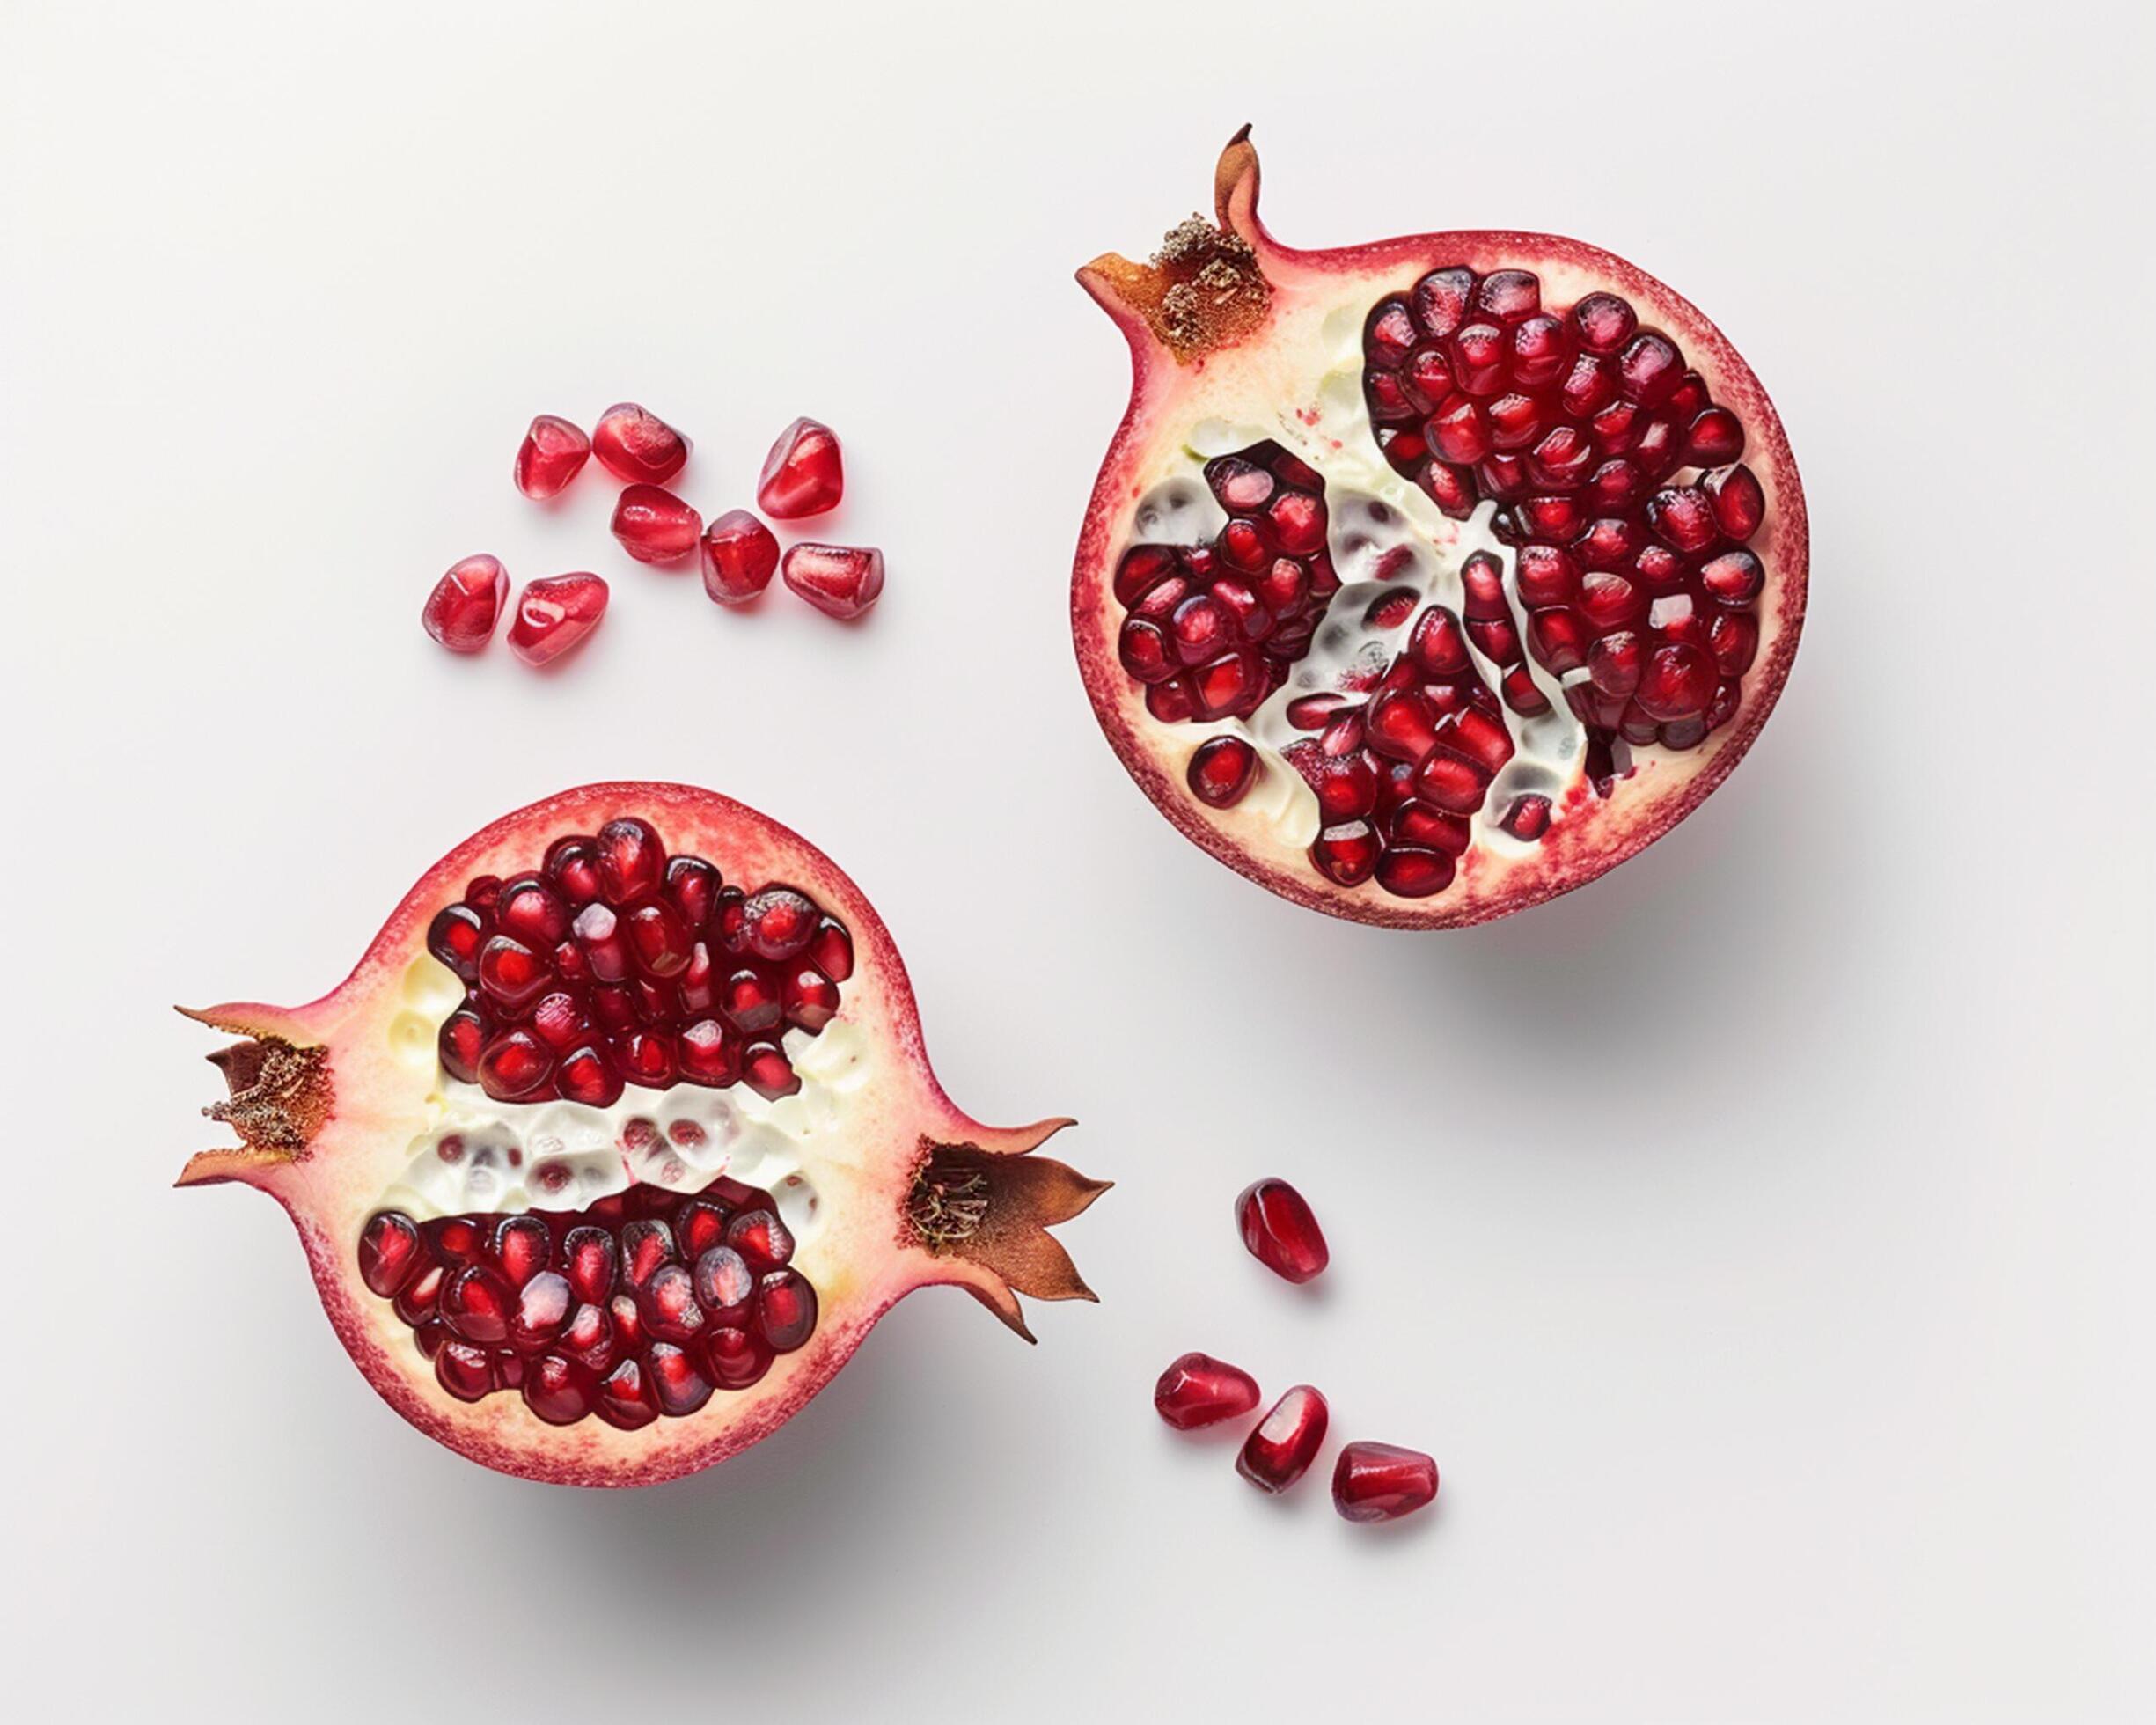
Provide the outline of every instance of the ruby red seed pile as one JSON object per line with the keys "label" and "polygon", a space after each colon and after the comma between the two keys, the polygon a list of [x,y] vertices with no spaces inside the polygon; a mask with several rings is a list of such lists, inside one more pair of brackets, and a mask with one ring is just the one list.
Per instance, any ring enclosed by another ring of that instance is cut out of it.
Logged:
{"label": "ruby red seed pile", "polygon": [[717,1089],[742,1083],[769,1099],[792,1094],[801,1086],[781,1039],[789,1028],[817,1036],[836,1015],[854,961],[849,930],[796,886],[768,882],[751,890],[725,883],[717,867],[694,855],[671,855],[649,822],[624,815],[589,834],[557,838],[536,870],[503,879],[480,876],[430,921],[426,948],[466,985],[465,999],[441,1024],[436,1044],[444,1069],[498,1101],[532,1103],[559,1098],[602,1108],[619,1100],[627,1083],[662,1090],[679,1082]]}
{"label": "ruby red seed pile", "polygon": [[[885,578],[883,554],[875,548],[800,541],[784,552],[766,522],[746,510],[730,510],[706,526],[698,510],[667,487],[687,464],[693,445],[686,437],[637,403],[620,403],[605,411],[589,437],[573,422],[548,414],[534,417],[515,458],[514,483],[526,497],[546,501],[563,492],[592,458],[624,484],[611,520],[613,537],[634,560],[658,566],[701,554],[706,594],[722,606],[742,606],[761,596],[774,573],[810,606],[840,620],[860,616],[877,601]],[[841,501],[844,487],[842,450],[835,432],[819,422],[801,417],[773,444],[759,478],[757,501],[765,516],[787,522],[827,513]],[[589,637],[606,613],[609,584],[596,573],[577,572],[532,581],[518,594],[509,634],[511,651],[535,667],[561,657]],[[443,576],[422,610],[425,632],[452,652],[475,653],[489,643],[508,599],[508,576],[497,559],[483,554],[461,560]]]}
{"label": "ruby red seed pile", "polygon": [[[1360,1440],[1343,1446],[1336,1461],[1331,1490],[1336,1511],[1350,1522],[1390,1521],[1431,1503],[1439,1486],[1435,1461],[1425,1452]],[[1287,1491],[1308,1472],[1323,1448],[1331,1422],[1330,1405],[1314,1385],[1292,1386],[1247,1434],[1238,1454],[1236,1470],[1250,1484],[1271,1495]],[[1250,1253],[1287,1281],[1306,1283],[1325,1270],[1330,1253],[1314,1214],[1300,1193],[1285,1181],[1265,1178],[1245,1189],[1236,1203],[1238,1231]],[[1162,1420],[1178,1431],[1203,1429],[1245,1417],[1258,1408],[1262,1397],[1258,1381],[1245,1370],[1200,1352],[1191,1352],[1172,1362],[1155,1384],[1155,1406]]]}
{"label": "ruby red seed pile", "polygon": [[722,1178],[690,1195],[642,1185],[576,1211],[456,1215],[419,1222],[402,1212],[384,1209],[369,1219],[357,1246],[362,1281],[407,1325],[448,1394],[469,1403],[497,1391],[517,1391],[538,1419],[565,1427],[593,1415],[623,1431],[698,1412],[717,1390],[743,1391],[763,1378],[776,1357],[799,1349],[816,1330],[816,1290],[790,1263],[795,1242],[768,1193]]}

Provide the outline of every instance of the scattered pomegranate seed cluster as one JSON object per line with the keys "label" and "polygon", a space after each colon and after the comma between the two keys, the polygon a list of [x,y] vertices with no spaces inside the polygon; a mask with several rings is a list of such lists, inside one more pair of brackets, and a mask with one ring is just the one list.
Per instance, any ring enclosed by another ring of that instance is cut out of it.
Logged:
{"label": "scattered pomegranate seed cluster", "polygon": [[[717,604],[732,606],[755,600],[778,572],[788,586],[816,608],[839,619],[857,617],[876,603],[884,584],[884,560],[878,548],[800,542],[784,552],[765,522],[746,510],[730,510],[706,527],[698,510],[666,487],[687,464],[690,439],[637,403],[620,403],[605,411],[590,437],[568,420],[550,414],[534,417],[515,459],[514,481],[524,495],[539,501],[560,495],[595,453],[603,467],[625,483],[610,524],[614,538],[632,558],[649,564],[677,563],[701,552],[706,592]],[[773,519],[793,520],[828,512],[843,495],[842,451],[835,433],[818,422],[801,417],[783,431],[766,458],[759,482],[758,504]],[[526,663],[539,666],[559,657],[588,637],[605,614],[608,584],[598,575],[581,572],[531,582],[518,598],[509,638],[511,650]],[[476,653],[489,642],[508,597],[508,577],[498,560],[483,554],[464,559],[443,576],[422,610],[426,633],[454,652]]]}
{"label": "scattered pomegranate seed cluster", "polygon": [[[1382,1443],[1355,1441],[1342,1447],[1331,1481],[1335,1509],[1352,1523],[1395,1520],[1432,1502],[1438,1488],[1437,1465],[1426,1453]],[[1247,1250],[1277,1274],[1295,1284],[1309,1282],[1329,1264],[1329,1250],[1309,1202],[1287,1182],[1270,1178],[1256,1182],[1237,1196],[1237,1227]],[[1287,1491],[1306,1473],[1322,1450],[1331,1420],[1326,1398],[1312,1385],[1291,1387],[1247,1434],[1237,1457],[1237,1471],[1249,1483],[1272,1495]],[[1204,1429],[1249,1415],[1263,1398],[1257,1379],[1240,1368],[1199,1351],[1174,1360],[1156,1382],[1154,1402],[1161,1419],[1178,1431]]]}
{"label": "scattered pomegranate seed cluster", "polygon": [[409,1326],[446,1391],[470,1403],[498,1391],[517,1391],[538,1419],[569,1426],[592,1414],[624,1431],[697,1412],[717,1389],[742,1391],[763,1378],[775,1357],[800,1348],[815,1331],[818,1311],[814,1287],[789,1264],[795,1243],[768,1193],[722,1178],[692,1195],[642,1185],[576,1211],[457,1215],[417,1223],[402,1211],[379,1211],[365,1223],[357,1249],[362,1281]]}
{"label": "scattered pomegranate seed cluster", "polygon": [[427,949],[466,984],[466,998],[438,1029],[439,1060],[447,1073],[501,1101],[536,1102],[557,1097],[602,1108],[620,1099],[626,1083],[663,1090],[678,1082],[718,1088],[742,1083],[770,1099],[800,1089],[781,1039],[788,1027],[816,1035],[834,1017],[854,959],[849,931],[797,887],[770,882],[752,892],[725,884],[717,867],[693,855],[671,855],[651,824],[627,815],[606,823],[596,835],[566,834],[549,846],[539,869],[505,879],[481,876],[429,923]]}
{"label": "scattered pomegranate seed cluster", "polygon": [[[1734,716],[1757,646],[1764,568],[1747,545],[1764,519],[1764,491],[1740,458],[1746,432],[1661,332],[1642,328],[1624,299],[1597,291],[1563,312],[1544,312],[1532,272],[1440,268],[1372,310],[1364,332],[1365,397],[1386,459],[1456,518],[1494,500],[1493,532],[1515,554],[1516,622],[1500,558],[1479,551],[1463,560],[1459,613],[1400,586],[1377,594],[1360,619],[1365,631],[1412,630],[1382,676],[1292,701],[1286,717],[1304,737],[1280,752],[1317,795],[1323,825],[1309,861],[1329,880],[1421,899],[1450,886],[1493,778],[1515,752],[1510,723],[1551,710],[1528,659],[1558,679],[1588,737],[1589,775],[1605,782],[1615,770],[1611,742],[1690,749]],[[1113,590],[1126,611],[1118,657],[1162,723],[1249,718],[1289,678],[1342,584],[1331,563],[1323,477],[1269,440],[1208,462],[1204,479],[1228,519],[1210,541],[1191,546],[1134,543],[1119,560]],[[1187,767],[1192,793],[1215,809],[1240,803],[1261,772],[1256,747],[1229,733],[1203,743]],[[1538,840],[1551,819],[1548,797],[1522,794],[1492,818],[1515,839]]]}

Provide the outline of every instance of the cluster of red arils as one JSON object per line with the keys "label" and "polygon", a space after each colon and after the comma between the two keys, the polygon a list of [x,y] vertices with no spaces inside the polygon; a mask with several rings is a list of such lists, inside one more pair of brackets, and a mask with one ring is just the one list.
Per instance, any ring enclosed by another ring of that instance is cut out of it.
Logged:
{"label": "cluster of red arils", "polygon": [[[620,403],[606,410],[590,436],[569,420],[546,414],[533,419],[515,459],[514,481],[524,496],[543,501],[561,494],[592,457],[625,485],[612,516],[612,532],[632,559],[661,566],[701,554],[705,590],[713,601],[730,607],[755,600],[778,572],[787,586],[820,611],[843,620],[859,616],[876,601],[884,582],[880,549],[802,541],[783,552],[766,521],[745,509],[732,509],[706,525],[698,510],[666,487],[685,467],[693,446],[686,437],[637,403]],[[820,515],[836,507],[843,495],[842,451],[836,434],[819,422],[800,417],[773,444],[759,477],[757,502],[764,515],[784,522]],[[608,583],[596,573],[576,572],[529,582],[517,598],[509,634],[510,650],[528,664],[543,665],[569,651],[595,630],[608,607]],[[509,576],[498,559],[483,554],[463,559],[443,575],[422,611],[427,634],[452,651],[473,654],[489,643],[508,599]]]}
{"label": "cluster of red arils", "polygon": [[[1436,1464],[1427,1453],[1382,1442],[1353,1442],[1342,1446],[1336,1461],[1331,1488],[1335,1508],[1343,1518],[1357,1523],[1396,1520],[1431,1503],[1439,1486]],[[1247,1250],[1277,1274],[1298,1285],[1313,1280],[1328,1266],[1330,1252],[1314,1214],[1299,1192],[1284,1180],[1267,1178],[1247,1187],[1236,1202],[1238,1228]],[[1247,1481],[1271,1495],[1287,1491],[1307,1472],[1324,1446],[1330,1423],[1329,1403],[1315,1386],[1299,1384],[1287,1390],[1248,1433],[1237,1457],[1237,1470]],[[1174,1360],[1156,1383],[1154,1404],[1162,1420],[1179,1431],[1213,1428],[1254,1413],[1262,1399],[1259,1385],[1250,1373],[1199,1351]]]}

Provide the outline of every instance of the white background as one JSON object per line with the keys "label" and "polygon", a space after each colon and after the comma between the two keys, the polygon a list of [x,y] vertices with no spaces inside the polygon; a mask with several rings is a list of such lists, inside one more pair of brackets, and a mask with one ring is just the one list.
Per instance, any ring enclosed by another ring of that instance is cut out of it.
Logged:
{"label": "white background", "polygon": [[[2150,562],[2145,9],[1833,6],[825,7],[56,6],[8,0],[2,34],[7,737],[7,1663],[34,1717],[937,1718],[2043,1719],[2151,1716]],[[1471,934],[1413,938],[1337,924],[1272,900],[1175,837],[1102,745],[1073,669],[1065,613],[1069,548],[1126,382],[1123,348],[1069,272],[1202,206],[1221,143],[1255,121],[1275,231],[1308,246],[1477,224],[1572,231],[1636,258],[1718,318],[1777,395],[1806,477],[1815,532],[1811,623],[1782,708],[1746,766],[1691,823],[1589,892]],[[282,1215],[245,1190],[170,1191],[216,1081],[170,1002],[307,998],[334,983],[418,871],[478,823],[565,784],[620,775],[709,783],[794,824],[855,874],[905,943],[943,1079],[985,1119],[1076,1112],[1068,1156],[1118,1188],[1065,1235],[1105,1303],[1036,1310],[1032,1351],[950,1292],[909,1301],[781,1435],[716,1472],[634,1495],[549,1490],[485,1472],[421,1438],[381,1406],[326,1331]],[[597,468],[554,510],[512,492],[510,456],[533,411],[591,417],[639,398],[698,440],[685,488],[708,512],[745,502],[768,439],[798,412],[831,420],[850,457],[841,535],[886,547],[889,594],[865,628],[833,627],[781,594],[744,616],[619,554]],[[1339,1432],[1430,1447],[1446,1475],[1437,1513],[1375,1534],[1335,1519],[1321,1478],[1274,1503],[1149,1411],[1153,1376],[1193,1345],[1331,1392]],[[583,566],[616,581],[614,613],[559,675],[436,650],[415,616],[440,569],[483,547],[523,577]],[[1259,1173],[1291,1175],[1322,1211],[1338,1267],[1312,1295],[1272,1281],[1233,1242],[1232,1194]]]}

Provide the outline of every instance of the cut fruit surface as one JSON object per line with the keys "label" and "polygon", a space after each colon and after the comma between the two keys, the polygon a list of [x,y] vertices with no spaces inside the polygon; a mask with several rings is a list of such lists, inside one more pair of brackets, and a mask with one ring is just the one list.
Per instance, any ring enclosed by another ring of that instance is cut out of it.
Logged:
{"label": "cut fruit surface", "polygon": [[1672,290],[1609,253],[1554,236],[1460,231],[1317,253],[1281,246],[1258,221],[1256,153],[1239,136],[1219,163],[1214,220],[1184,222],[1144,265],[1105,255],[1079,277],[1123,329],[1133,355],[1133,398],[1096,482],[1073,573],[1073,626],[1081,668],[1102,726],[1133,778],[1186,835],[1272,891],[1335,914],[1396,926],[1443,928],[1500,916],[1584,883],[1653,841],[1709,795],[1751,744],[1786,679],[1805,612],[1808,549],[1802,492],[1780,423],[1756,378],[1712,324]]}
{"label": "cut fruit surface", "polygon": [[774,1430],[837,1371],[884,1310],[920,1286],[957,1284],[1024,1335],[1017,1296],[1091,1297],[1048,1227],[1079,1214],[1104,1188],[1033,1150],[1067,1120],[998,1131],[957,1111],[928,1068],[903,965],[876,911],[829,860],[774,822],[714,794],[671,784],[616,784],[568,792],[489,826],[428,871],[338,990],[296,1010],[239,1002],[192,1016],[243,1039],[216,1057],[232,1095],[209,1112],[238,1131],[241,1145],[194,1157],[181,1184],[240,1180],[278,1198],[297,1224],[324,1306],[354,1360],[388,1402],[425,1432],[487,1464],[542,1480],[642,1484],[708,1465]]}

